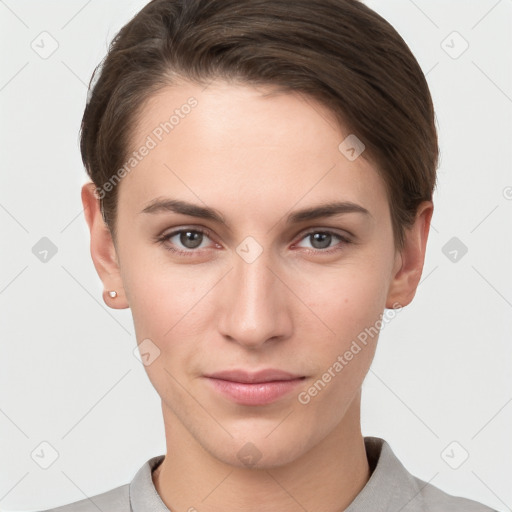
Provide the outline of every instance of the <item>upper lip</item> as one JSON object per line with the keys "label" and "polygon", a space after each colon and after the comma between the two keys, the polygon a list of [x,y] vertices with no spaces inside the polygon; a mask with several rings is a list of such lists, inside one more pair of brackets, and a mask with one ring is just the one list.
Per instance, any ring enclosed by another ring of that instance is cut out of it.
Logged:
{"label": "upper lip", "polygon": [[287,381],[302,378],[303,376],[276,369],[265,369],[255,372],[251,372],[239,369],[223,371],[206,375],[205,377],[243,383],[261,383],[275,381]]}

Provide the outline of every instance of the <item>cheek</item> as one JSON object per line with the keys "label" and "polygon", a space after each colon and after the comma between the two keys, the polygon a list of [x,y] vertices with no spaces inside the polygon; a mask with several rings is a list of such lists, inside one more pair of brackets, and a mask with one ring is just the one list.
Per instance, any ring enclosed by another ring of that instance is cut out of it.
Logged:
{"label": "cheek", "polygon": [[169,397],[169,403],[179,403],[180,387],[174,379],[182,382],[184,373],[193,369],[196,360],[201,356],[202,347],[193,341],[203,337],[208,314],[205,310],[207,293],[215,283],[213,276],[211,284],[208,276],[200,275],[199,266],[195,269],[184,265],[171,268],[154,264],[146,266],[144,271],[139,267],[127,276],[127,285],[131,299],[130,304],[138,344],[147,339],[152,340],[149,345],[158,355],[151,364],[144,366],[148,376],[158,394]]}
{"label": "cheek", "polygon": [[313,408],[326,406],[333,401],[348,406],[348,402],[360,386],[370,366],[374,356],[387,294],[388,277],[386,271],[387,261],[369,257],[348,262],[341,268],[333,269],[329,272],[319,272],[314,280],[310,280],[304,288],[307,293],[307,304],[309,308],[304,315],[298,330],[308,335],[297,337],[304,340],[302,347],[303,351],[308,354],[307,370],[314,376],[313,387],[304,388],[304,404],[311,400]]}
{"label": "cheek", "polygon": [[176,265],[159,257],[155,258],[155,253],[141,254],[135,252],[130,255],[130,261],[124,266],[123,281],[128,298],[135,325],[141,336],[152,337],[162,340],[172,336],[174,331],[180,328],[183,322],[187,323],[188,316],[195,314],[195,309],[200,303],[200,299],[215,282],[209,283],[209,276],[200,266],[186,265]]}
{"label": "cheek", "polygon": [[202,361],[209,344],[208,339],[215,325],[216,311],[214,305],[222,301],[215,293],[215,286],[219,279],[217,272],[206,272],[205,267],[189,265],[154,265],[142,272],[140,269],[128,278],[131,300],[130,304],[138,343],[148,338],[158,348],[159,356],[155,365],[146,366],[146,370],[153,383],[157,381],[169,382],[169,375],[164,374],[164,368],[177,377],[185,373],[196,374],[198,361]]}
{"label": "cheek", "polygon": [[[311,296],[310,307],[322,321],[321,322],[311,314],[306,315],[299,330],[310,335],[304,336],[305,341],[302,345],[303,352],[308,355],[307,368],[312,377],[297,398],[298,404],[316,412],[312,415],[325,421],[326,426],[341,420],[360,387],[371,365],[375,352],[385,300],[385,287],[382,282],[383,278],[378,272],[357,272],[338,272],[338,282],[331,281],[323,287],[324,293]],[[323,284],[323,279],[317,279],[317,285]]]}
{"label": "cheek", "polygon": [[311,314],[306,315],[304,329],[310,323],[309,331],[314,322],[320,335],[324,333],[327,344],[332,344],[332,338],[340,340],[341,345],[358,336],[358,334],[376,323],[383,311],[387,295],[388,280],[384,268],[378,268],[376,264],[371,266],[355,265],[327,273],[319,272],[311,282],[305,287],[305,301]]}

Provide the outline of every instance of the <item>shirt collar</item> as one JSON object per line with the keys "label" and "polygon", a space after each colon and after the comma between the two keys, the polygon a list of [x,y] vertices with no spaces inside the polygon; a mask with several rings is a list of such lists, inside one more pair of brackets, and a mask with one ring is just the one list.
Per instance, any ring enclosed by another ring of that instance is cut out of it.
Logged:
{"label": "shirt collar", "polygon": [[162,500],[157,492],[152,479],[152,472],[164,459],[165,455],[158,455],[148,460],[138,471],[129,486],[129,495],[131,508],[133,512],[145,512],[150,509],[153,512],[170,512]]}
{"label": "shirt collar", "polygon": [[406,512],[420,510],[424,510],[420,482],[410,473],[406,469],[393,452],[389,444],[383,439],[376,437],[365,437],[364,441],[368,460],[372,473],[367,483],[344,512],[374,512],[397,511]]}
{"label": "shirt collar", "polygon": [[[370,478],[364,487],[344,512],[384,512],[390,510],[406,512],[410,510],[417,510],[422,499],[421,490],[417,480],[409,473],[397,458],[386,441],[377,437],[365,437],[364,441],[371,474]],[[152,478],[152,472],[164,459],[165,455],[158,455],[148,460],[138,471],[130,484],[129,491],[131,510],[135,512],[145,512],[149,509],[153,512],[170,512],[161,499],[155,488]]]}

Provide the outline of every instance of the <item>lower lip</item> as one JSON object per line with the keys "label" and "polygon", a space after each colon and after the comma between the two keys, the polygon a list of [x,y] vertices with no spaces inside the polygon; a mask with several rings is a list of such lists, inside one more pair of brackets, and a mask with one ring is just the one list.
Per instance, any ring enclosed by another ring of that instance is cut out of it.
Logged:
{"label": "lower lip", "polygon": [[222,394],[237,403],[243,405],[265,405],[274,402],[294,390],[304,379],[299,378],[291,380],[281,381],[274,381],[258,383],[246,383],[236,382],[213,378],[208,378],[208,380],[215,389]]}

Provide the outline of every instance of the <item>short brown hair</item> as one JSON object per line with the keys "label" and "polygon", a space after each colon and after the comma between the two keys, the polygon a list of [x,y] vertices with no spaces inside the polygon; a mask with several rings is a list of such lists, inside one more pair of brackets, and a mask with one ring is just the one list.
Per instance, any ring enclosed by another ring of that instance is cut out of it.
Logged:
{"label": "short brown hair", "polygon": [[[364,157],[373,161],[386,184],[396,249],[403,248],[404,230],[414,222],[418,205],[425,200],[431,200],[435,186],[439,152],[432,100],[424,74],[406,43],[391,25],[359,0],[152,0],[117,33],[106,56],[92,74],[89,95],[81,126],[81,154],[88,174],[97,187],[102,187],[125,162],[135,125],[146,101],[159,90],[174,83],[177,77],[199,84],[222,78],[251,85],[273,85],[282,90],[307,94],[327,106],[341,125],[365,144]],[[116,234],[117,186],[99,199],[104,219],[115,240]]]}

